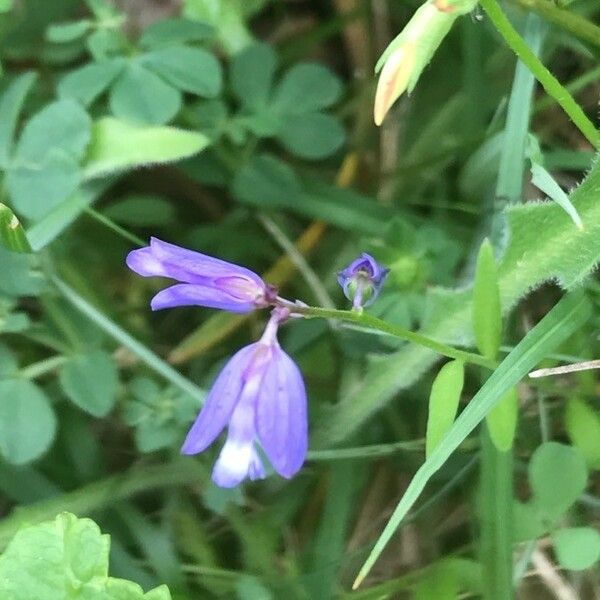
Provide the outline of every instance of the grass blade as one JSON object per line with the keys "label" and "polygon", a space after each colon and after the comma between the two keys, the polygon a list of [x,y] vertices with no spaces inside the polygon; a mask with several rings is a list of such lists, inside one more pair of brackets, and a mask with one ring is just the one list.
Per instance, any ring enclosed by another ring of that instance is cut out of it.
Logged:
{"label": "grass blade", "polygon": [[367,575],[409,510],[416,501],[430,479],[510,388],[514,386],[541,360],[584,323],[590,315],[590,305],[580,292],[574,292],[567,295],[530,331],[494,372],[457,419],[449,432],[417,472],[395,510],[356,579],[353,588],[358,587]]}

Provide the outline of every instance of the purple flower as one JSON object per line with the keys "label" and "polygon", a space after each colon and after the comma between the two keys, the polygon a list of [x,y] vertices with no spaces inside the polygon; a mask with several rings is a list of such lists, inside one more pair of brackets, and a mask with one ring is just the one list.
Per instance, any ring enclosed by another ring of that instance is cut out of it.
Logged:
{"label": "purple flower", "polygon": [[201,452],[211,445],[224,428],[228,427],[227,439],[213,470],[213,482],[222,487],[234,487],[247,477],[253,480],[264,478],[265,471],[256,447],[261,446],[276,472],[289,479],[302,467],[307,451],[307,397],[302,375],[294,362],[280,347],[276,337],[278,324],[290,314],[286,309],[275,309],[262,337],[258,342],[242,348],[228,361],[215,382],[200,413],[188,434],[181,451],[189,455]]}
{"label": "purple flower", "polygon": [[379,294],[390,269],[381,266],[372,256],[364,252],[360,257],[356,259],[347,267],[338,273],[338,281],[343,290],[346,297],[353,302],[353,308],[358,309],[371,304],[375,301]]}
{"label": "purple flower", "polygon": [[180,282],[157,293],[151,301],[151,309],[156,310],[180,306],[196,305],[242,313],[265,307],[272,303],[276,296],[276,290],[264,282],[259,275],[246,268],[165,242],[152,237],[149,246],[130,252],[125,260],[130,269],[142,276],[159,276],[174,279]]}

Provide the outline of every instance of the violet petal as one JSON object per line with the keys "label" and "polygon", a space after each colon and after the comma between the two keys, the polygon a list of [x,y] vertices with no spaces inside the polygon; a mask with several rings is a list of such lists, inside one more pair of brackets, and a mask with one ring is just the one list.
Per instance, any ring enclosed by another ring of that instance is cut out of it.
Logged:
{"label": "violet petal", "polygon": [[202,306],[210,308],[215,308],[240,313],[250,312],[256,308],[255,302],[241,300],[223,290],[209,285],[205,286],[197,284],[191,284],[184,283],[171,286],[157,293],[151,301],[151,306],[152,310],[158,310],[182,306]]}
{"label": "violet petal", "polygon": [[256,344],[252,344],[241,349],[229,360],[217,378],[211,390],[199,415],[188,433],[181,450],[183,454],[196,454],[206,449],[223,430],[230,420],[238,402],[245,382],[243,376],[251,363],[256,349]]}
{"label": "violet petal", "polygon": [[305,459],[308,445],[307,434],[307,401],[305,385],[301,373],[292,359],[279,348],[275,348],[273,358],[266,369],[258,396],[256,421],[259,440],[275,470],[284,477],[290,478],[300,469]]}

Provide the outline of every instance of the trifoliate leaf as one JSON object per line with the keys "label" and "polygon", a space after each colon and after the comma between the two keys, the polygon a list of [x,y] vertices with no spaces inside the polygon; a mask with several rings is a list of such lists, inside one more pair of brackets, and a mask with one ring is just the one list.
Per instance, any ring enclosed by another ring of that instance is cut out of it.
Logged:
{"label": "trifoliate leaf", "polygon": [[140,57],[140,64],[144,67],[160,76],[163,80],[180,90],[209,98],[217,96],[221,90],[222,80],[221,68],[216,58],[211,54],[203,49],[180,46],[172,46],[150,52]]}
{"label": "trifoliate leaf", "polygon": [[138,63],[130,63],[111,88],[109,101],[112,113],[119,118],[137,123],[154,124],[163,124],[172,120],[181,107],[181,94],[161,78]]}

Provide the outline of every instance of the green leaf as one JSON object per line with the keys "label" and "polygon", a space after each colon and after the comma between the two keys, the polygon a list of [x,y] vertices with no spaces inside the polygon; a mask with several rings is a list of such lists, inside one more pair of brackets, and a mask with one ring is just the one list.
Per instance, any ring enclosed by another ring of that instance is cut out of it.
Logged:
{"label": "green leaf", "polygon": [[233,57],[230,68],[230,76],[232,89],[237,98],[244,107],[253,110],[266,106],[270,95],[277,64],[277,56],[274,50],[267,44],[254,44]]}
{"label": "green leaf", "polygon": [[269,155],[260,155],[253,159],[236,174],[233,183],[233,193],[238,200],[263,208],[278,208],[282,206],[282,197],[285,197],[286,201],[292,204],[300,201],[301,185],[292,168],[286,163]]}
{"label": "green leaf", "polygon": [[166,225],[173,222],[175,218],[175,210],[172,204],[167,200],[159,196],[145,195],[131,195],[108,206],[102,213],[112,220],[123,224],[141,227],[158,227]]}
{"label": "green leaf", "polygon": [[70,513],[61,513],[55,520],[23,528],[18,531],[0,558],[0,595],[5,600],[56,600],[69,598],[69,600],[170,600],[170,595],[166,587],[162,586],[146,594],[136,583],[108,577],[109,535],[102,535],[97,525],[89,519],[79,519]]}
{"label": "green leaf", "polygon": [[84,36],[92,27],[92,22],[87,19],[76,21],[63,23],[51,24],[46,31],[46,37],[50,42],[59,43],[67,43],[75,41]]}
{"label": "green leaf", "polygon": [[163,124],[169,122],[179,111],[181,107],[181,93],[169,85],[151,71],[136,63],[130,63],[111,88],[109,101],[112,113],[117,117],[138,123],[155,124]]}
{"label": "green leaf", "polygon": [[43,286],[43,278],[38,274],[32,273],[33,262],[35,259],[34,255],[13,252],[0,245],[0,264],[2,267],[2,274],[0,278],[0,293],[12,297],[35,295],[39,294]]}
{"label": "green leaf", "polygon": [[118,373],[115,363],[109,355],[99,350],[87,354],[75,356],[67,362],[60,372],[60,383],[68,398],[83,410],[96,417],[106,416],[114,406],[118,384]]}
{"label": "green leaf", "polygon": [[15,79],[2,95],[0,99],[0,113],[3,117],[0,120],[0,166],[5,167],[8,163],[9,158],[12,152],[13,138],[16,124],[24,102],[27,95],[36,78],[35,74],[30,71],[21,75]]}
{"label": "green leaf", "polygon": [[473,294],[473,328],[478,349],[483,355],[495,361],[501,343],[502,327],[502,317],[496,265],[492,244],[486,239],[482,244],[478,255]]}
{"label": "green leaf", "polygon": [[278,140],[283,144],[286,149],[300,157],[310,159],[321,159],[331,155],[341,147],[345,140],[345,130],[337,119],[329,115],[314,112],[286,116],[277,135]]}
{"label": "green leaf", "polygon": [[36,162],[41,162],[50,154],[53,149],[60,149],[67,155],[77,159],[82,157],[90,140],[91,120],[88,114],[78,103],[71,99],[62,99],[48,105],[30,119],[27,123],[20,138],[16,151],[16,159],[27,163]]}
{"label": "green leaf", "polygon": [[58,86],[58,94],[62,97],[76,99],[86,106],[90,104],[104,92],[121,72],[124,67],[124,61],[120,58],[115,58],[89,64],[71,72],[62,78]]}
{"label": "green leaf", "polygon": [[0,0],[0,14],[2,14],[8,12],[13,8],[13,4],[14,0]]}
{"label": "green leaf", "polygon": [[582,230],[584,226],[578,213],[565,192],[561,188],[548,171],[542,165],[532,162],[531,170],[532,178],[532,184],[534,185],[560,206],[569,216],[578,229]]}
{"label": "green leaf", "polygon": [[456,420],[448,433],[416,473],[357,577],[356,583],[360,583],[369,571],[389,541],[407,513],[414,504],[430,479],[503,396],[523,378],[537,363],[588,320],[591,307],[580,293],[571,293],[562,299],[521,341],[493,373]]}
{"label": "green leaf", "polygon": [[86,161],[84,174],[86,178],[100,177],[115,172],[155,164],[170,162],[189,157],[199,152],[209,144],[208,138],[202,134],[169,127],[146,127],[133,125],[113,118],[104,118],[94,123],[91,142]]}
{"label": "green leaf", "polygon": [[429,406],[426,436],[426,456],[429,456],[450,428],[456,416],[464,382],[464,364],[460,361],[454,360],[447,363],[441,368],[432,385],[429,401]]}
{"label": "green leaf", "polygon": [[553,521],[559,518],[581,496],[587,485],[587,470],[584,458],[576,448],[554,442],[546,442],[538,447],[532,456],[529,466],[529,479],[535,504],[542,510],[548,520]]}
{"label": "green leaf", "polygon": [[[586,179],[571,193],[570,198],[585,224],[584,232],[577,230],[563,210],[553,202],[529,203],[508,210],[509,227],[507,248],[497,269],[503,313],[507,312],[524,296],[545,281],[558,281],[563,288],[575,287],[593,270],[600,260],[600,205],[597,201],[597,190],[600,186],[600,162],[596,161]],[[382,409],[400,390],[408,388],[434,364],[437,358],[432,352],[410,345],[391,355],[371,361],[364,378],[354,392],[343,398],[335,417],[318,425],[314,434],[321,444],[334,445],[349,436],[377,411]],[[467,345],[472,343],[472,291],[463,289],[451,290],[434,287],[427,295],[425,317],[421,333],[449,344]]]}
{"label": "green leaf", "polygon": [[2,455],[8,462],[19,465],[33,461],[47,451],[54,438],[56,429],[56,419],[52,408],[46,396],[39,387],[26,379],[5,379],[0,382],[0,433],[0,451]]}
{"label": "green leaf", "polygon": [[192,42],[203,41],[212,36],[214,32],[213,28],[204,23],[183,18],[172,18],[170,19],[160,20],[148,26],[143,32],[139,42],[142,47],[147,48],[154,48],[174,44],[181,44]]}
{"label": "green leaf", "polygon": [[590,469],[600,469],[600,416],[588,404],[581,400],[577,399],[572,399],[568,401],[565,416],[565,427],[572,444],[577,447],[584,457]]}
{"label": "green leaf", "polygon": [[9,170],[7,176],[7,187],[14,207],[17,212],[34,220],[39,220],[49,213],[75,191],[81,180],[81,171],[78,161],[61,149],[53,148],[40,162],[29,165],[23,162]]}
{"label": "green leaf", "polygon": [[518,416],[518,397],[516,389],[512,389],[506,394],[490,412],[486,417],[487,424],[491,440],[496,448],[502,452],[506,452],[512,447],[516,431]]}
{"label": "green leaf", "polygon": [[567,528],[558,530],[552,533],[552,539],[559,563],[563,568],[577,571],[586,569],[594,565],[600,559],[600,533],[591,527],[578,527],[576,528]]}
{"label": "green leaf", "polygon": [[254,41],[245,21],[248,0],[186,0],[184,7],[184,16],[207,24],[214,27],[217,37],[228,53],[236,53]]}
{"label": "green leaf", "polygon": [[210,98],[216,97],[220,92],[222,84],[222,77],[220,65],[215,57],[207,51],[201,49],[182,46],[174,46],[153,51],[141,56],[140,64],[157,74],[170,84],[178,89],[205,97]]}
{"label": "green leaf", "polygon": [[0,243],[9,250],[16,252],[31,252],[32,249],[29,243],[22,225],[12,211],[5,204],[0,203]]}
{"label": "green leaf", "polygon": [[85,209],[93,203],[110,184],[109,180],[97,180],[79,188],[68,198],[56,206],[41,219],[31,226],[27,231],[27,237],[34,251],[40,250],[57,238]]}
{"label": "green leaf", "polygon": [[18,363],[12,351],[4,344],[0,342],[0,377],[2,378],[11,377],[17,374],[18,368]]}
{"label": "green leaf", "polygon": [[342,89],[339,79],[327,68],[318,64],[304,63],[295,66],[287,72],[275,90],[273,106],[276,110],[284,114],[299,114],[312,112],[331,106],[339,99]]}

